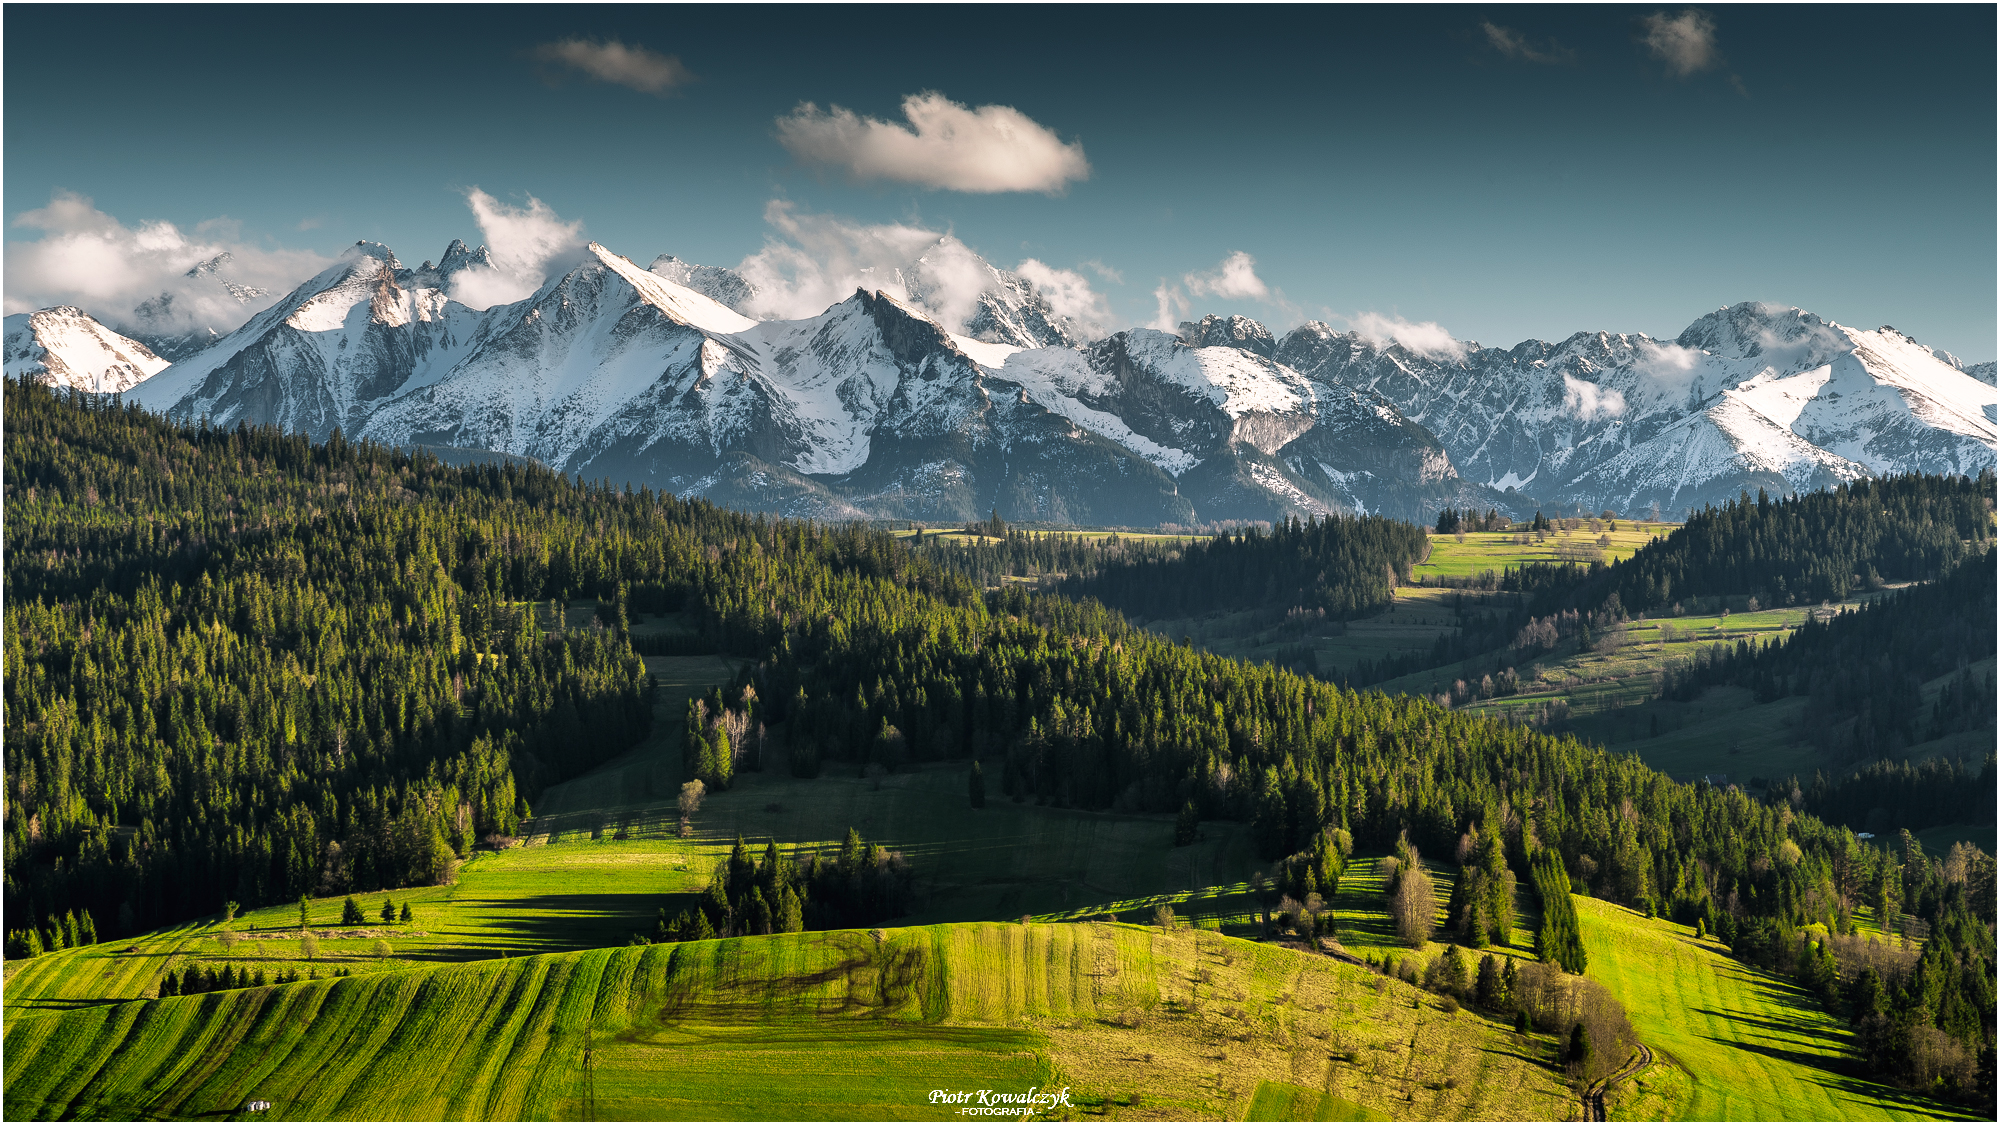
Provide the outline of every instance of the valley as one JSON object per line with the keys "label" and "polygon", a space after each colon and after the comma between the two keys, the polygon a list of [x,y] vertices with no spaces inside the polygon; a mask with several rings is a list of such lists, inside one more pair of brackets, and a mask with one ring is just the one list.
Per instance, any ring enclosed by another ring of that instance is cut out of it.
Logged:
{"label": "valley", "polygon": [[[1985,643],[1956,607],[1992,599],[1986,483],[1914,478],[1704,511],[1683,524],[1468,531],[1462,539],[1376,516],[1244,525],[1224,534],[1064,534],[987,523],[921,535],[773,520],[643,491],[588,487],[533,465],[449,464],[367,443],[178,425],[10,382],[9,754],[33,821],[13,817],[4,1022],[7,1114],[22,1118],[234,1116],[254,1099],[291,1118],[939,1119],[959,1115],[931,1090],[1068,1090],[1047,1119],[1580,1119],[1586,1116],[1955,1120],[1980,1114],[1978,997],[1990,916],[1991,853],[1963,846],[1964,820],[1922,821],[1925,787],[1965,773],[1894,774],[1912,798],[1862,812],[1930,835],[1868,845],[1849,818],[1861,775],[1796,794],[1682,783],[1645,758],[1645,744],[1789,714],[1858,637],[1911,653],[1908,672]],[[1456,700],[1451,691],[1347,689],[1262,657],[1350,668],[1442,651],[1474,633],[1541,649],[1512,665],[1547,687]],[[1844,612],[1755,608],[1706,545],[1782,526],[1786,545],[1841,527],[1854,575],[1775,551],[1758,581],[1791,590],[1827,589]],[[1863,686],[1907,716],[1888,736],[1978,746],[1982,666]],[[1583,678],[1628,691],[1729,639],[1784,642],[1695,665],[1658,736],[1609,748],[1573,732],[1621,709],[1592,708]],[[1504,711],[1511,699],[1575,701],[1565,724]],[[1671,577],[1681,613],[1622,617]],[[91,555],[46,547],[50,536],[101,526]],[[1884,1020],[1917,1027],[1921,1050],[1884,1044]],[[1943,998],[1901,989],[1922,956]],[[1228,611],[1128,619],[1119,605]]]}

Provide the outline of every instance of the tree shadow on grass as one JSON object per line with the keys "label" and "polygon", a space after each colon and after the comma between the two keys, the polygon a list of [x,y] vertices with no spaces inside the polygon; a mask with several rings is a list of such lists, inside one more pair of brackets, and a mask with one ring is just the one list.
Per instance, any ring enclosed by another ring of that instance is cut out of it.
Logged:
{"label": "tree shadow on grass", "polygon": [[1930,1100],[1921,1096],[1870,1080],[1864,1074],[1862,1061],[1848,1057],[1817,1054],[1705,1035],[1704,1038],[1719,1045],[1760,1055],[1819,1072],[1826,1087],[1854,1098],[1872,1100],[1928,1118],[1962,1120],[1972,1118],[1966,1110]]}
{"label": "tree shadow on grass", "polygon": [[448,947],[398,952],[403,960],[452,962],[487,958],[503,952],[529,954],[627,945],[634,933],[651,938],[660,909],[664,908],[670,919],[699,900],[694,893],[632,892],[479,897],[459,897],[454,905],[487,912],[492,920],[462,928],[463,939]]}
{"label": "tree shadow on grass", "polygon": [[1754,1027],[1780,1034],[1802,1038],[1832,1041],[1836,1046],[1843,1037],[1841,1033],[1844,1029],[1822,1022],[1809,1021],[1801,1018],[1786,1018],[1771,1014],[1757,1016],[1737,1011],[1690,1007],[1689,1011],[1718,1018],[1732,1023]]}

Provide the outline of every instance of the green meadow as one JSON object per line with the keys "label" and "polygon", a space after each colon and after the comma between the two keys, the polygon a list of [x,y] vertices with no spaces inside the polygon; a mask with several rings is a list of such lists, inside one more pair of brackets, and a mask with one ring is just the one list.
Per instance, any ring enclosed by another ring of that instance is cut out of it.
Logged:
{"label": "green meadow", "polygon": [[[1420,581],[1427,578],[1469,578],[1488,570],[1498,574],[1526,563],[1563,561],[1565,553],[1591,547],[1598,548],[1605,563],[1626,559],[1654,539],[1670,534],[1679,524],[1616,520],[1617,530],[1604,523],[1599,531],[1591,531],[1589,521],[1574,530],[1554,530],[1539,540],[1531,533],[1511,532],[1466,532],[1461,535],[1431,535],[1427,559],[1415,568],[1414,575]],[[1600,536],[1610,542],[1600,546]]]}
{"label": "green meadow", "polygon": [[809,1118],[941,1119],[957,1112],[932,1100],[932,1090],[1069,1088],[1071,1107],[1050,1117],[1246,1117],[1266,1082],[1318,1089],[1356,1118],[1563,1119],[1577,1103],[1554,1070],[1523,1057],[1510,1031],[1471,1013],[1445,1011],[1411,988],[1334,960],[1200,931],[1099,924],[983,923],[859,932],[840,931],[544,955],[18,1016],[7,1030],[5,1110],[10,1118],[227,1117],[252,1097],[273,1102],[273,1117],[294,1119]]}
{"label": "green meadow", "polygon": [[1853,1076],[1849,1030],[1786,980],[1734,960],[1717,941],[1696,939],[1689,927],[1642,916],[1627,908],[1591,898],[1575,898],[1589,961],[1588,975],[1603,982],[1623,1004],[1641,1040],[1653,1048],[1658,1062],[1627,1088],[1606,1098],[1616,1117],[1620,1100],[1635,1116],[1693,1120],[1927,1120],[1961,1118],[1959,1111]]}

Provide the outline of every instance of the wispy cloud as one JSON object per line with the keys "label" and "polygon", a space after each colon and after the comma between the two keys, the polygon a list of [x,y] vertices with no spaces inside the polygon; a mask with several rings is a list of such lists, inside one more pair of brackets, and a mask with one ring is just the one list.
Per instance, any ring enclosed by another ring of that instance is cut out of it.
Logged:
{"label": "wispy cloud", "polygon": [[596,41],[580,38],[573,38],[538,45],[533,56],[546,63],[579,71],[597,80],[627,87],[640,92],[663,95],[695,80],[696,76],[676,56],[657,53],[639,45],[628,46],[617,40]]}
{"label": "wispy cloud", "polygon": [[1615,388],[1604,388],[1584,380],[1565,374],[1564,408],[1584,422],[1623,415],[1627,406],[1624,394]]}
{"label": "wispy cloud", "polygon": [[1344,318],[1352,332],[1381,346],[1396,344],[1412,353],[1437,358],[1459,358],[1465,354],[1465,345],[1453,337],[1449,331],[1434,321],[1413,322],[1400,316],[1368,311]]}
{"label": "wispy cloud", "polygon": [[[950,233],[907,224],[867,224],[836,216],[803,212],[787,201],[767,202],[764,218],[773,230],[762,248],[736,266],[755,293],[744,311],[770,320],[814,317],[860,288],[882,292],[923,309],[951,330],[962,330],[976,310],[980,295],[998,282],[986,261]],[[1080,272],[1056,268],[1031,257],[1014,268],[1059,315],[1071,318],[1085,337],[1107,332],[1112,316],[1107,302]]]}
{"label": "wispy cloud", "polygon": [[[41,232],[39,240],[8,243],[4,266],[5,312],[12,314],[62,304],[74,304],[110,324],[128,331],[180,332],[204,326],[222,333],[233,329],[295,285],[325,268],[332,260],[311,251],[277,248],[245,241],[233,220],[209,219],[188,232],[161,220],[130,227],[94,206],[92,199],[70,192],[56,192],[45,207],[23,212],[12,220],[14,228]],[[190,271],[207,263],[209,267],[190,276]]]}
{"label": "wispy cloud", "polygon": [[451,296],[465,305],[481,309],[520,300],[534,293],[551,274],[574,265],[586,243],[582,221],[564,221],[541,200],[530,195],[525,206],[509,206],[475,186],[466,191],[467,200],[489,251],[491,266],[465,268],[453,278]]}
{"label": "wispy cloud", "polygon": [[1276,301],[1290,313],[1290,305],[1282,301],[1256,273],[1254,256],[1238,249],[1232,252],[1210,270],[1185,273],[1177,284],[1162,278],[1153,295],[1156,301],[1156,316],[1149,326],[1168,332],[1176,331],[1181,320],[1189,315],[1193,308],[1192,298],[1213,297],[1231,300]]}
{"label": "wispy cloud", "polygon": [[991,105],[970,108],[933,91],[907,96],[901,106],[908,125],[862,116],[836,105],[824,110],[807,101],[776,121],[780,143],[800,161],[841,169],[859,181],[883,180],[972,193],[1027,192],[1059,193],[1070,183],[1087,179],[1091,171],[1080,141],[1065,144],[1055,133],[1010,106]]}
{"label": "wispy cloud", "polygon": [[1271,292],[1266,284],[1255,272],[1255,260],[1249,253],[1239,250],[1231,253],[1213,270],[1203,274],[1187,274],[1184,280],[1189,292],[1196,296],[1212,295],[1223,298],[1266,299]]}
{"label": "wispy cloud", "polygon": [[1106,299],[1094,290],[1087,279],[1079,272],[1052,267],[1030,257],[1015,267],[1015,272],[1034,285],[1036,293],[1048,301],[1053,312],[1072,321],[1085,338],[1095,338],[1108,333],[1112,322],[1112,314]]}
{"label": "wispy cloud", "polygon": [[1576,52],[1550,39],[1545,49],[1534,47],[1525,36],[1515,30],[1486,21],[1481,24],[1490,46],[1506,57],[1537,64],[1554,65],[1571,63],[1576,60]]}
{"label": "wispy cloud", "polygon": [[1666,64],[1670,71],[1683,78],[1716,65],[1720,58],[1716,40],[1716,26],[1711,16],[1702,9],[1688,9],[1671,18],[1664,13],[1654,13],[1644,19],[1644,43],[1651,54]]}

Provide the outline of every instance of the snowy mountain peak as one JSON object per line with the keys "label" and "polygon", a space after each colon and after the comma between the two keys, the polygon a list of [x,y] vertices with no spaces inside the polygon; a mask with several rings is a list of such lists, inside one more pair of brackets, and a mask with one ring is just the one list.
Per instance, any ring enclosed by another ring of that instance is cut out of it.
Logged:
{"label": "snowy mountain peak", "polygon": [[1724,361],[1753,360],[1782,374],[1793,374],[1827,362],[1847,344],[1838,326],[1799,308],[1756,302],[1745,302],[1710,313],[1691,324],[1674,342],[1680,347],[1702,350]]}
{"label": "snowy mountain peak", "polygon": [[4,318],[4,375],[94,393],[112,393],[126,391],[170,365],[141,343],[114,332],[75,306],[59,306]]}
{"label": "snowy mountain peak", "polygon": [[655,258],[647,270],[676,284],[699,293],[736,312],[749,315],[749,308],[758,290],[734,270],[690,263],[668,254],[662,254]]}
{"label": "snowy mountain peak", "polygon": [[1276,350],[1276,341],[1271,332],[1258,321],[1239,315],[1225,317],[1209,314],[1199,322],[1182,322],[1179,328],[1179,336],[1194,347],[1224,346],[1237,348],[1271,358]]}

